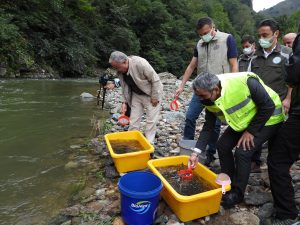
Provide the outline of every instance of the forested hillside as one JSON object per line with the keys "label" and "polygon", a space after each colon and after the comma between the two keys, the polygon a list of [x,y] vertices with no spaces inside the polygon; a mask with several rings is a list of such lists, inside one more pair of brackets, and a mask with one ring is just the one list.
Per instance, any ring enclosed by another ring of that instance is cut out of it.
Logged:
{"label": "forested hillside", "polygon": [[268,9],[262,11],[262,13],[268,15],[268,16],[277,17],[285,15],[288,15],[293,13],[298,9],[300,8],[300,1],[298,0],[286,0],[282,2],[281,2],[274,6]]}
{"label": "forested hillside", "polygon": [[[148,59],[158,72],[168,71],[180,77],[192,56],[192,51],[198,39],[195,30],[195,23],[200,17],[208,15],[214,19],[218,29],[233,34],[239,44],[241,35],[255,33],[255,25],[264,16],[255,14],[252,9],[252,0],[211,0],[207,1],[193,0],[51,0],[0,0],[0,66],[7,69],[6,75],[29,71],[38,71],[55,72],[64,77],[79,77],[87,75],[95,75],[95,68],[104,68],[108,66],[108,58],[112,50],[121,50],[128,54],[136,54]],[[288,18],[282,18],[282,22],[286,22]]]}

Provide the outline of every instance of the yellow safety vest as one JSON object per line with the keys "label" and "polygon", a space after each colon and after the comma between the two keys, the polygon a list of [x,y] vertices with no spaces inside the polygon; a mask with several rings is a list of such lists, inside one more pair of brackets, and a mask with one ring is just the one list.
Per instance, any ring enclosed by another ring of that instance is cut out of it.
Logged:
{"label": "yellow safety vest", "polygon": [[255,74],[251,72],[243,72],[239,73],[230,73],[223,75],[217,75],[221,82],[221,95],[218,99],[214,101],[214,105],[210,106],[205,106],[207,110],[213,113],[222,121],[226,121],[229,126],[237,132],[241,132],[247,128],[257,112],[257,108],[254,102],[251,98],[251,95],[247,83],[248,78],[252,77],[257,79],[263,86],[273,101],[275,105],[275,109],[272,115],[266,123],[265,126],[273,125],[284,121],[284,113],[281,101],[277,93],[263,83],[263,81]]}

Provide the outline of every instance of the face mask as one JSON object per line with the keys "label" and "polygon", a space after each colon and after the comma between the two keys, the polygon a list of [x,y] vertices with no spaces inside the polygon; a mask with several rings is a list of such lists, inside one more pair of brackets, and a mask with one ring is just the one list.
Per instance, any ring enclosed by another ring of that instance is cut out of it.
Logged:
{"label": "face mask", "polygon": [[243,49],[243,53],[246,55],[250,55],[253,51],[252,46],[249,46],[251,47],[245,48]]}
{"label": "face mask", "polygon": [[259,43],[261,47],[266,49],[272,46],[272,45],[274,38],[272,37],[270,38],[261,38],[259,39]]}
{"label": "face mask", "polygon": [[211,34],[211,32],[210,32],[205,35],[201,36],[201,39],[205,42],[207,43],[211,41],[213,37]]}

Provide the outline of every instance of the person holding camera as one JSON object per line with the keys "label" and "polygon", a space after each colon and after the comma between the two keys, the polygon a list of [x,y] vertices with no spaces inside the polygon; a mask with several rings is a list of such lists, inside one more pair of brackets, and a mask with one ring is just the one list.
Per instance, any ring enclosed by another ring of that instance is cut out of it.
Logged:
{"label": "person holding camera", "polygon": [[[113,68],[117,70],[122,90],[122,95],[123,99],[122,101],[121,112],[125,113],[127,110],[127,104],[131,107],[130,122],[129,130],[139,130],[142,117],[145,112],[146,114],[146,122],[145,137],[152,143],[154,142],[156,127],[159,117],[161,102],[163,91],[163,85],[159,77],[153,68],[146,59],[138,56],[128,56],[122,52],[118,51],[115,51],[110,54],[109,62]],[[116,85],[112,83],[105,86],[108,89],[113,89]]]}

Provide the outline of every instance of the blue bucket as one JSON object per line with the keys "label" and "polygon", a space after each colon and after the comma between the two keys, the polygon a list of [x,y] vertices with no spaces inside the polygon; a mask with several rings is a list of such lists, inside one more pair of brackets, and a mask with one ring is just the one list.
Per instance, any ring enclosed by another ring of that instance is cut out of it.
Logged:
{"label": "blue bucket", "polygon": [[121,193],[121,211],[122,217],[125,222],[130,225],[149,225],[153,223],[155,219],[156,215],[157,207],[159,202],[160,196],[160,192],[163,186],[161,180],[155,175],[149,172],[143,171],[134,171],[126,174],[120,178],[118,185],[119,189]]}

